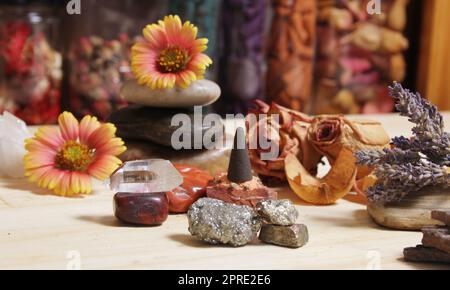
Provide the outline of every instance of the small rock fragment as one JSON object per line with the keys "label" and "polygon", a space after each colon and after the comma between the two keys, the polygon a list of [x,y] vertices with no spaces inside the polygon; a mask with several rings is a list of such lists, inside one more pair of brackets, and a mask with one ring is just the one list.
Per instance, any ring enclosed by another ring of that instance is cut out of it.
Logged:
{"label": "small rock fragment", "polygon": [[256,176],[250,181],[238,184],[229,181],[226,173],[217,175],[212,181],[211,179],[206,189],[208,198],[218,199],[232,204],[249,206],[254,208],[258,202],[268,199],[276,199],[277,195],[276,191],[263,185],[260,179]]}
{"label": "small rock fragment", "polygon": [[283,200],[267,200],[257,203],[256,209],[261,218],[266,222],[270,224],[284,226],[289,226],[294,225],[298,217],[298,211],[290,200],[285,199]]}
{"label": "small rock fragment", "polygon": [[435,210],[437,211],[432,211],[432,218],[441,222],[450,227],[450,210]]}
{"label": "small rock fragment", "polygon": [[167,219],[169,211],[169,202],[166,194],[162,193],[117,193],[114,197],[114,212],[116,217],[120,220],[124,222],[139,225],[151,226],[160,225]]}
{"label": "small rock fragment", "polygon": [[183,184],[176,188],[166,193],[169,200],[169,209],[170,213],[186,213],[191,205],[200,198],[206,196],[206,187],[208,183],[212,178],[210,174],[202,170],[192,166],[179,165],[175,165],[175,167],[180,173],[183,177]]}
{"label": "small rock fragment", "polygon": [[424,234],[422,242],[423,246],[437,249],[445,252],[449,254],[450,254],[450,229],[445,227],[427,227],[423,229],[422,228],[423,235]]}
{"label": "small rock fragment", "polygon": [[259,238],[263,242],[280,246],[294,248],[299,248],[307,244],[309,240],[309,236],[307,226],[300,224],[295,224],[291,226],[287,226],[267,225],[268,224],[262,226]]}
{"label": "small rock fragment", "polygon": [[420,245],[414,248],[406,248],[404,251],[404,257],[406,261],[415,262],[443,263],[450,264],[450,254],[444,252],[433,248],[428,248]]}
{"label": "small rock fragment", "polygon": [[192,205],[187,214],[189,223],[189,232],[194,236],[201,240],[211,244],[226,244],[237,247],[245,245],[254,239],[261,227],[261,223],[255,211],[251,208],[247,206],[242,206],[226,203],[219,200],[208,198],[202,198]]}

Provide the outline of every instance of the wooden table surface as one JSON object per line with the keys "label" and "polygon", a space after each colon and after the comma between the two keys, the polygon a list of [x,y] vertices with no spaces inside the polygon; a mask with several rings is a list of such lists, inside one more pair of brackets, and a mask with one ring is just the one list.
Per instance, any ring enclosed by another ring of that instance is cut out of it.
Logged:
{"label": "wooden table surface", "polygon": [[[420,244],[421,234],[417,232],[406,232],[384,229],[374,224],[363,205],[343,200],[332,206],[318,207],[304,204],[287,189],[281,190],[281,197],[288,197],[296,201],[300,214],[299,221],[309,227],[310,241],[304,248],[290,249],[257,243],[240,248],[206,245],[191,238],[187,229],[188,225],[185,215],[172,215],[163,226],[150,228],[129,226],[121,223],[112,215],[112,193],[100,183],[95,183],[95,194],[87,197],[70,199],[53,196],[23,180],[0,179],[0,269],[176,269],[180,270],[195,269],[261,269],[265,270],[276,269],[450,269],[450,266],[406,263],[402,257],[403,248]],[[391,115],[370,117],[380,120],[391,135],[408,134],[411,127],[405,119]],[[446,121],[450,126],[450,114],[446,114]]]}

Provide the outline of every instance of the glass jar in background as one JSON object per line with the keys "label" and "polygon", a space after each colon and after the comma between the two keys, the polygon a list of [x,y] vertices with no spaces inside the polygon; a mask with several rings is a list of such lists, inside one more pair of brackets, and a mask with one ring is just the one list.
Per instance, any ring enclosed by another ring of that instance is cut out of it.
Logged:
{"label": "glass jar in background", "polygon": [[77,42],[73,42],[68,55],[69,67],[68,79],[69,85],[69,89],[68,94],[70,111],[80,118],[86,115],[92,115],[97,116],[100,120],[105,121],[113,111],[126,105],[126,102],[120,97],[120,92],[123,82],[132,78],[130,63],[130,56],[131,42],[124,33],[118,39],[108,40],[96,36],[84,37],[79,38]]}
{"label": "glass jar in background", "polygon": [[63,106],[80,118],[88,114],[96,116],[103,121],[107,120],[111,113],[127,104],[120,95],[120,90],[124,82],[133,78],[130,65],[130,54],[131,48],[138,36],[142,35],[142,30],[147,24],[155,22],[165,15],[167,8],[167,1],[159,0],[154,1],[140,0],[91,0],[82,2],[82,15],[66,15],[64,19],[64,25],[66,33],[65,47],[67,64],[67,74],[65,90],[67,98],[63,100]]}
{"label": "glass jar in background", "polygon": [[349,0],[345,1],[331,0],[317,0],[318,6],[318,43],[315,73],[315,112],[319,114],[328,113],[345,113],[349,114],[362,113],[383,113],[392,112],[394,107],[393,100],[389,97],[387,86],[393,81],[403,81],[406,73],[406,62],[403,54],[409,45],[408,39],[403,35],[407,20],[406,10],[409,0],[387,0],[381,1],[381,15],[372,9],[368,0]]}
{"label": "glass jar in background", "polygon": [[54,6],[48,1],[6,1],[0,4],[0,112],[9,111],[25,121],[30,125],[55,123],[60,112],[61,86],[63,74],[62,65],[62,56],[58,37],[60,33],[59,29],[58,6]]}

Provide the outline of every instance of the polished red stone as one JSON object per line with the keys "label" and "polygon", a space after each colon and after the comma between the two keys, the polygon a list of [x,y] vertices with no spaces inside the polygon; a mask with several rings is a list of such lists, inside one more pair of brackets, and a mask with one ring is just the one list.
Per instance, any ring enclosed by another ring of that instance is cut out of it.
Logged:
{"label": "polished red stone", "polygon": [[169,201],[169,211],[172,213],[186,213],[191,205],[195,202],[200,198],[206,196],[206,187],[209,181],[214,178],[208,173],[204,171],[194,167],[181,165],[174,165],[184,178],[184,181],[182,185],[167,193]]}
{"label": "polished red stone", "polygon": [[165,193],[117,193],[114,197],[114,213],[117,218],[124,222],[133,224],[150,226],[159,225],[166,221],[169,211],[169,202]]}

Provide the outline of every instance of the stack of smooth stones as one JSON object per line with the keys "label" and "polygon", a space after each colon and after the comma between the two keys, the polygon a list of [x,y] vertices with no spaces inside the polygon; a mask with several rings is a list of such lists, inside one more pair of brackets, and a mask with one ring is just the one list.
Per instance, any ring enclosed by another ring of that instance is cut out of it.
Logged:
{"label": "stack of smooth stones", "polygon": [[[203,135],[211,129],[217,128],[216,124],[203,124],[207,113],[207,107],[217,101],[221,94],[221,88],[215,83],[208,80],[200,80],[193,83],[188,88],[152,89],[138,84],[133,80],[125,83],[121,91],[122,97],[132,105],[115,112],[110,116],[110,121],[117,126],[117,135],[125,140],[128,150],[120,158],[124,161],[157,158],[170,160],[175,163],[191,165],[215,173],[224,169],[228,165],[229,151],[223,150],[190,150],[204,148]],[[191,136],[191,147],[180,150],[174,150],[172,142],[172,135],[176,132],[180,132],[179,128],[187,128],[182,136]],[[186,114],[189,118],[191,123],[187,127],[179,123],[173,126],[172,119],[179,114]],[[201,107],[202,116],[194,118],[194,107]]]}
{"label": "stack of smooth stones", "polygon": [[405,260],[412,262],[447,263],[445,264],[450,264],[450,210],[443,211],[432,211],[432,218],[441,222],[445,226],[433,226],[422,228],[423,236],[422,245],[412,248],[406,248],[404,251]]}

